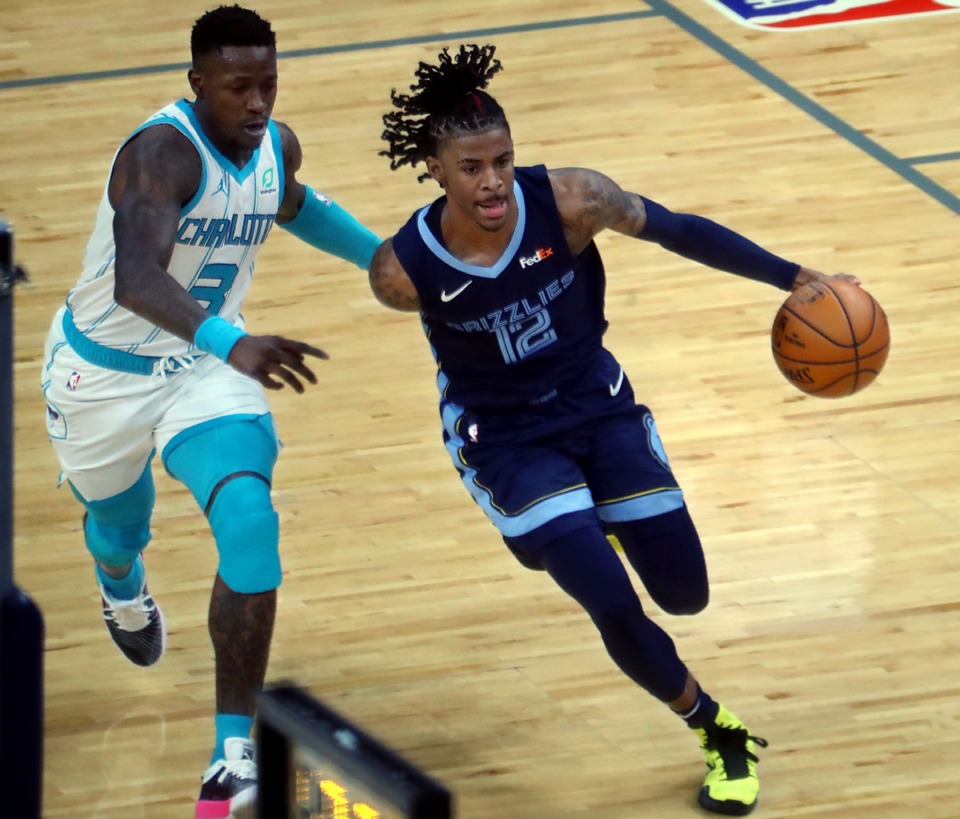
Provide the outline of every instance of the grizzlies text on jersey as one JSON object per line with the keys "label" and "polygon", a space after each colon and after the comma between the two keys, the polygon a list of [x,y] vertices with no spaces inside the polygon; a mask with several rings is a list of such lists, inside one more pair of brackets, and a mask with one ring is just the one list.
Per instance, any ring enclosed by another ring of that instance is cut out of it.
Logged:
{"label": "grizzlies text on jersey", "polygon": [[601,339],[607,325],[604,316],[605,273],[601,259],[593,242],[576,258],[568,247],[551,185],[544,167],[517,168],[514,182],[518,219],[510,243],[497,263],[489,267],[464,264],[443,247],[439,222],[445,201],[443,197],[414,214],[394,238],[392,247],[419,295],[423,325],[438,363],[438,385],[444,399],[475,409],[515,406],[550,400],[560,385],[579,374],[601,347]]}

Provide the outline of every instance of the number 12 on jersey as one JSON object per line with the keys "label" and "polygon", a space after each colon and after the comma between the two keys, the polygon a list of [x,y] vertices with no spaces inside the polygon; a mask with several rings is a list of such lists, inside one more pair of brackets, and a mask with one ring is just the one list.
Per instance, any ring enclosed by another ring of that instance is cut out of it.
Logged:
{"label": "number 12 on jersey", "polygon": [[506,363],[511,364],[523,360],[539,350],[557,341],[557,333],[551,326],[551,319],[548,310],[543,309],[518,321],[496,327],[494,331],[497,336],[501,352]]}

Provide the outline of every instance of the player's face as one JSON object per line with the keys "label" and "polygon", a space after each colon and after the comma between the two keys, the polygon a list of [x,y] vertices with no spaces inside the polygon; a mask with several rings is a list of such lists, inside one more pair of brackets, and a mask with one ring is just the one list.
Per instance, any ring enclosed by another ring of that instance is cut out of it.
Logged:
{"label": "player's face", "polygon": [[512,140],[508,129],[501,128],[480,133],[444,139],[437,152],[439,156],[427,158],[427,167],[433,178],[441,184],[447,195],[448,206],[454,217],[466,217],[487,231],[496,231],[512,225],[516,210],[513,188],[514,176],[514,153]]}
{"label": "player's face", "polygon": [[207,135],[218,149],[233,161],[246,162],[264,137],[276,98],[278,75],[275,49],[265,46],[229,46],[216,53],[204,55],[187,74],[196,97],[195,111]]}

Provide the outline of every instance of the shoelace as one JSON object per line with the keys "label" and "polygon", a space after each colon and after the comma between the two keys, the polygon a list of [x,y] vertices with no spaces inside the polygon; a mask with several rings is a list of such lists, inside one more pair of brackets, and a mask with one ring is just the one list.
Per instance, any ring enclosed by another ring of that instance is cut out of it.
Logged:
{"label": "shoelace", "polygon": [[158,377],[162,380],[166,380],[167,375],[183,370],[192,368],[196,360],[195,356],[189,355],[174,355],[160,358],[154,363],[153,368],[152,377]]}
{"label": "shoelace", "polygon": [[724,770],[728,779],[742,778],[749,775],[749,770],[746,760],[758,762],[759,758],[746,748],[746,743],[750,741],[762,748],[768,747],[766,739],[749,735],[745,728],[735,728],[724,726],[719,726],[718,730],[705,732],[704,750],[717,751],[724,764]]}
{"label": "shoelace", "polygon": [[150,595],[144,595],[131,601],[113,601],[107,600],[107,607],[103,613],[104,619],[113,621],[121,630],[134,632],[142,630],[149,624],[151,616],[157,608]]}

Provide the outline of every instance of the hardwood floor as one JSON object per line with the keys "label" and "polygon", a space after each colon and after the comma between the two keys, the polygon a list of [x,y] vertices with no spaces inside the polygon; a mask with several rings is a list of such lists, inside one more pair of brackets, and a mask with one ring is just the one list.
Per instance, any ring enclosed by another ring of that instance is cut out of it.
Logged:
{"label": "hardwood floor", "polygon": [[[705,686],[771,743],[761,763],[761,817],[956,818],[955,744],[960,726],[960,511],[960,292],[956,260],[960,186],[958,16],[946,14],[793,32],[745,29],[699,0],[467,3],[285,0],[260,6],[279,34],[281,89],[274,117],[293,126],[305,150],[301,175],[386,237],[438,191],[377,155],[390,90],[408,87],[418,61],[460,42],[494,42],[505,67],[490,87],[509,115],[520,164],[592,166],[654,200],[715,219],[787,257],[824,271],[856,273],[885,308],[893,331],[890,359],[876,384],[846,400],[803,396],[777,373],[769,351],[769,328],[784,293],[691,264],[653,246],[610,234],[598,240],[607,268],[608,343],[651,408],[707,549],[712,605],[696,618],[669,618],[643,599]],[[432,360],[415,316],[390,313],[374,301],[363,273],[277,232],[264,251],[245,312],[252,329],[306,339],[329,351],[318,388],[272,397],[284,449],[274,480],[285,570],[269,678],[295,681],[454,789],[461,819],[625,819],[692,815],[704,765],[695,741],[669,712],[616,671],[587,617],[542,575],[523,571],[458,483],[440,443]],[[144,671],[125,662],[105,634],[75,499],[56,487],[57,463],[45,435],[39,377],[48,322],[75,280],[111,157],[119,141],[158,107],[186,93],[189,28],[204,3],[11,2],[0,15],[1,215],[16,227],[17,255],[32,277],[16,294],[16,580],[41,605],[46,621],[45,817],[190,817],[212,740],[212,661],[205,620],[216,550],[190,496],[159,469],[154,541],[146,553],[152,589],[170,621],[170,648],[160,665]]]}

